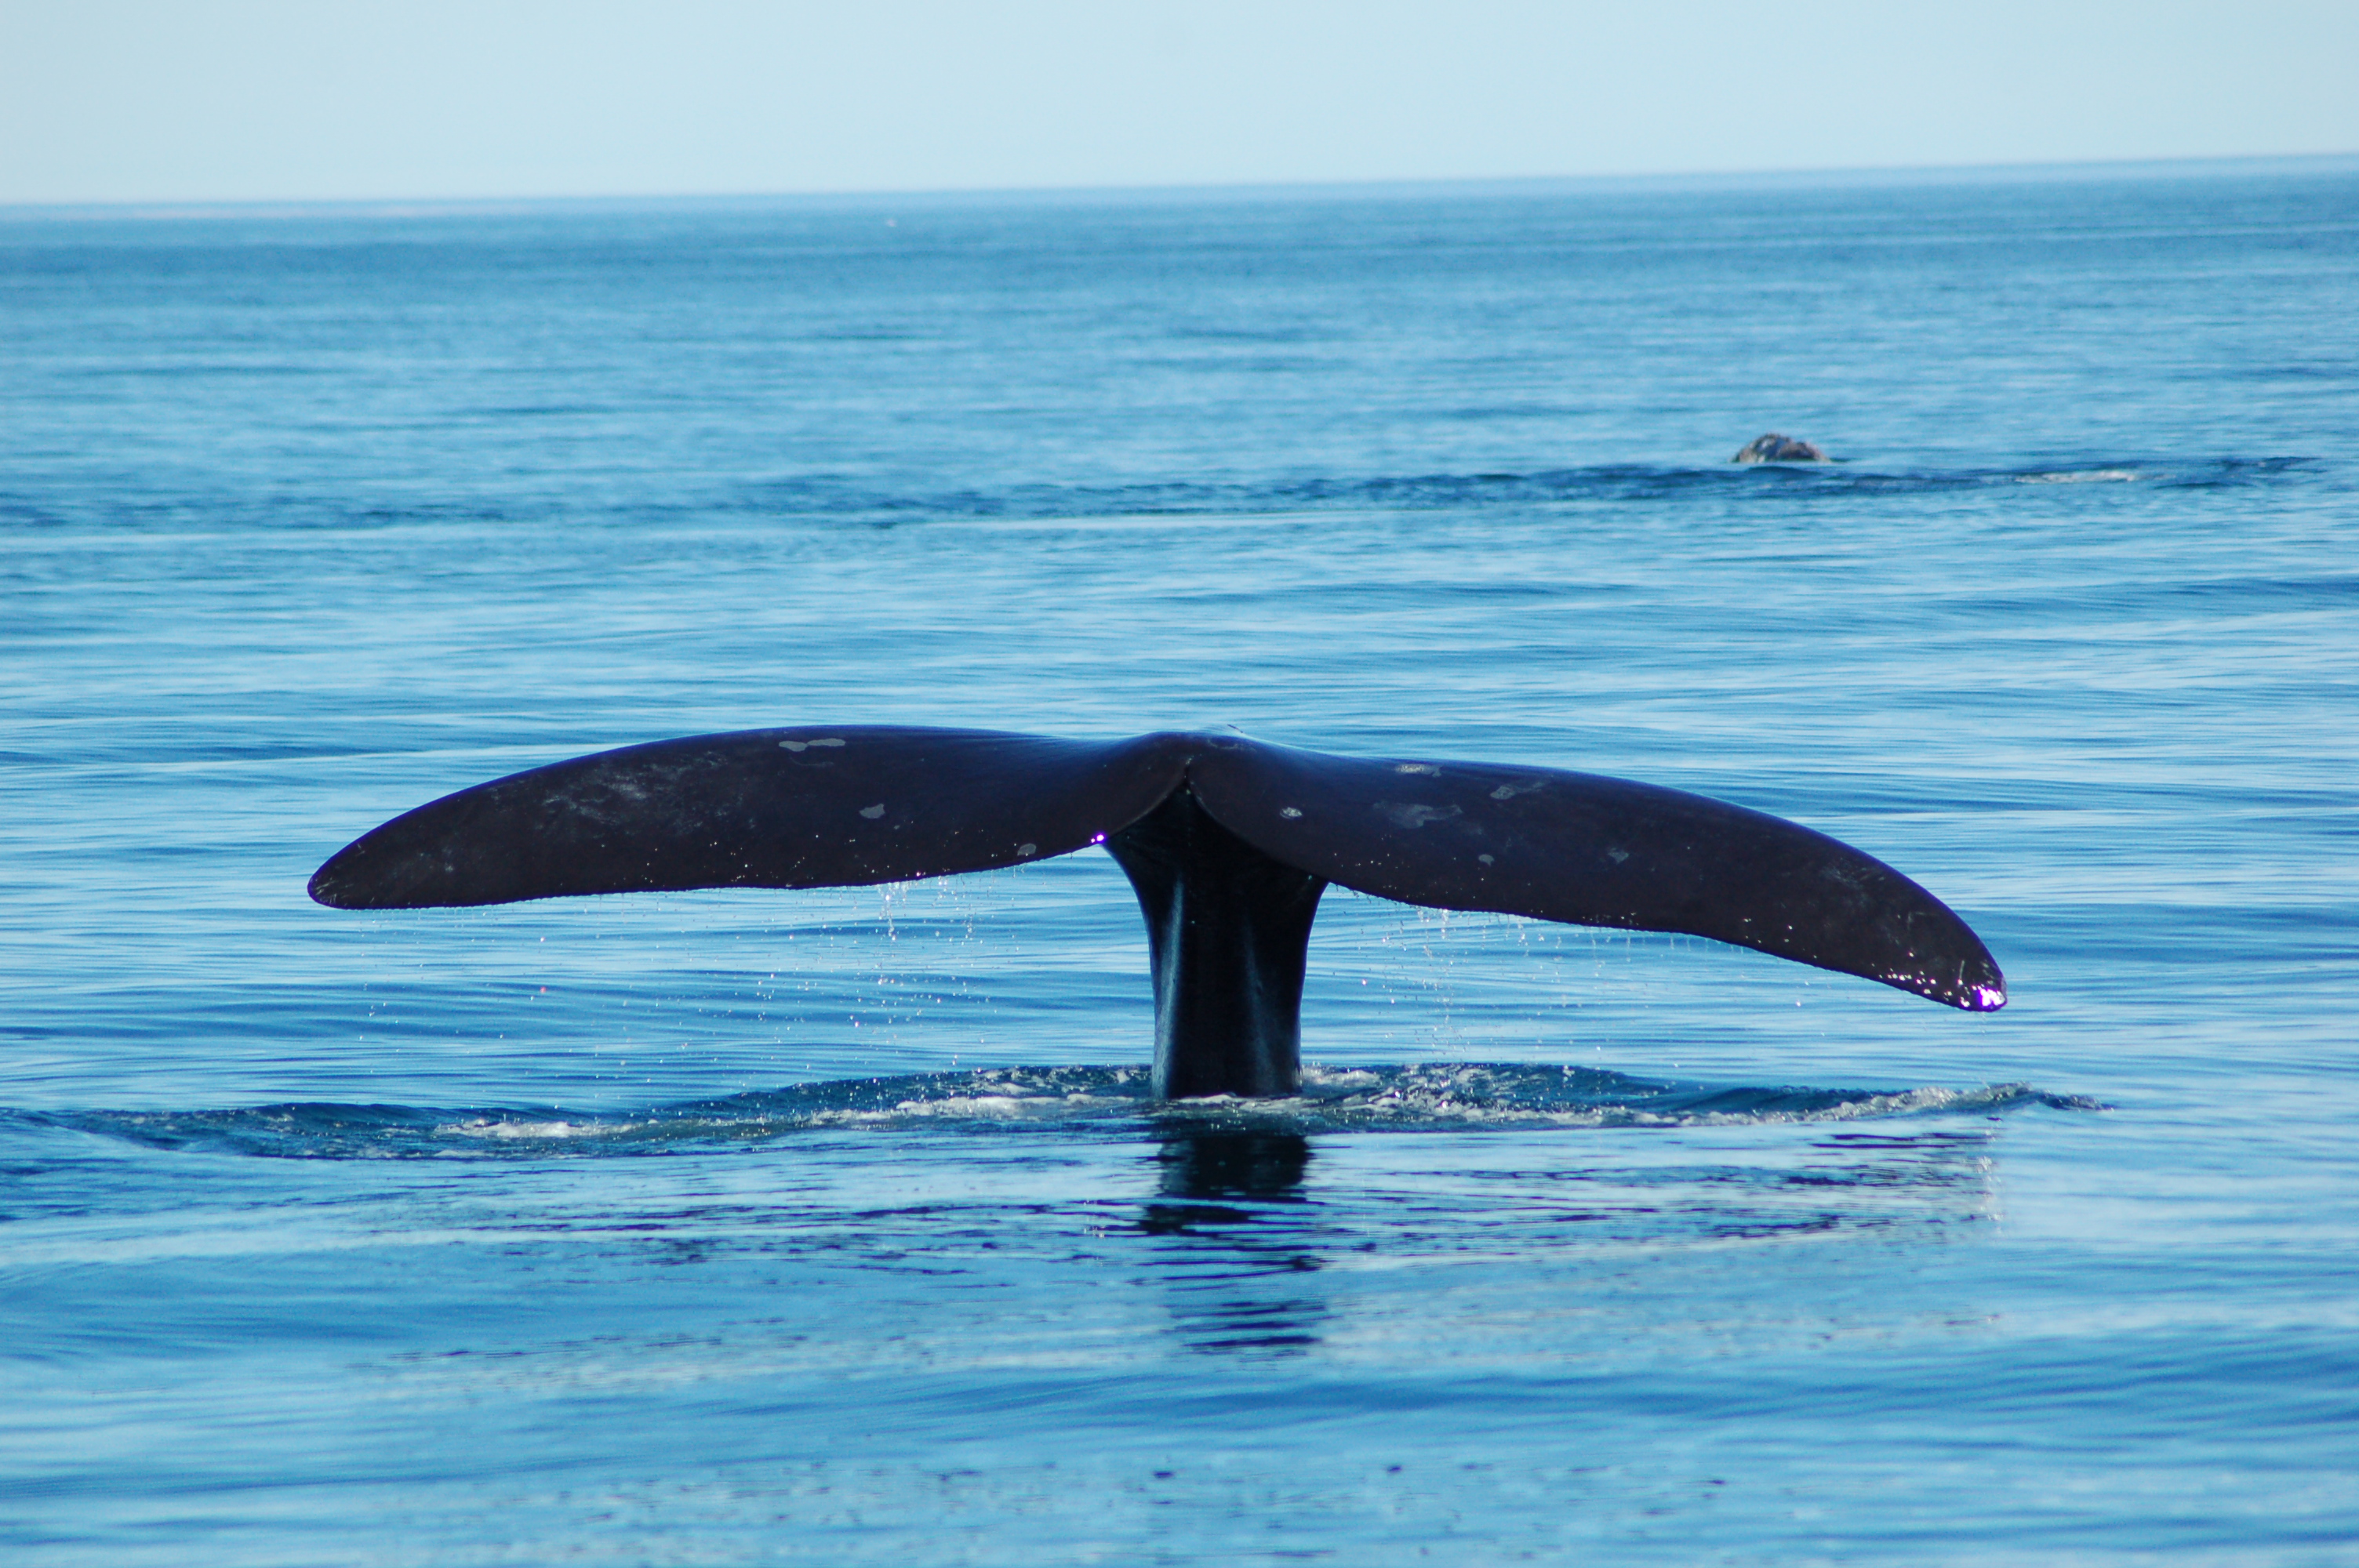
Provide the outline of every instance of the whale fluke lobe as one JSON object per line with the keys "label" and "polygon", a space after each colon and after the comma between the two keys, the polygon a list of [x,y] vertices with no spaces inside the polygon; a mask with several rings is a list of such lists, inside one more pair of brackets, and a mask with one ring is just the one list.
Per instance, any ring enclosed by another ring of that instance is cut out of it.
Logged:
{"label": "whale fluke lobe", "polygon": [[2002,1005],[2005,983],[1985,947],[1952,912],[1899,872],[1839,841],[1777,817],[1691,794],[1604,776],[1491,764],[1366,761],[1260,745],[1198,759],[1190,775],[1207,807],[1227,826],[1274,859],[1358,892],[1433,907],[1512,914],[1566,923],[1695,935],[1867,978],[1972,1011]]}
{"label": "whale fluke lobe", "polygon": [[2004,978],[1965,923],[1917,884],[1861,851],[1785,820],[1677,790],[1548,768],[1336,757],[1217,735],[1162,733],[1114,742],[1080,742],[990,731],[857,726],[746,731],[625,747],[463,789],[394,819],[338,851],[310,880],[310,896],[332,907],[376,909],[480,904],[578,894],[740,886],[786,888],[875,883],[1001,868],[1103,843],[1133,882],[1148,926],[1157,1021],[1156,1088],[1167,1097],[1289,1094],[1299,1084],[1299,1013],[1308,939],[1320,896],[1329,882],[1402,902],[1596,925],[1691,934],[1866,978],[1970,1011],[2004,1005]]}
{"label": "whale fluke lobe", "polygon": [[331,858],[310,881],[311,897],[337,908],[397,908],[484,904],[577,894],[740,886],[792,888],[875,883],[999,868],[1079,849],[1147,814],[1180,782],[1186,760],[1163,736],[1114,743],[1086,743],[986,731],[850,726],[840,730],[760,730],[654,742],[573,759],[461,791],[397,817]]}

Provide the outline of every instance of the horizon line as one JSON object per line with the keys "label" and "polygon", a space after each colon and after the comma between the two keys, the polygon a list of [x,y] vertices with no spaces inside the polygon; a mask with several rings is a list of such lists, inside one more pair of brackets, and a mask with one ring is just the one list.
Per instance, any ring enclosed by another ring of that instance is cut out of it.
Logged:
{"label": "horizon line", "polygon": [[1704,189],[1752,185],[2022,182],[2143,175],[2158,177],[2319,168],[2343,163],[2359,173],[2359,151],[2211,155],[2191,157],[1904,165],[1839,165],[1586,174],[1333,178],[1104,184],[997,185],[749,190],[339,197],[163,198],[0,203],[0,218],[170,219],[182,217],[421,216],[557,208],[855,203],[992,202],[1064,199],[1097,201],[1183,198],[1383,197],[1389,195],[1657,188]]}

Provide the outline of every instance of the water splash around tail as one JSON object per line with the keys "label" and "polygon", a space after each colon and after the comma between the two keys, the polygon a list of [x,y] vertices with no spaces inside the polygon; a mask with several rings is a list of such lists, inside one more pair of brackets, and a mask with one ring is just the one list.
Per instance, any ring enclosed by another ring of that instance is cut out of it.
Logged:
{"label": "water splash around tail", "polygon": [[1654,1080],[1593,1068],[1462,1063],[1348,1069],[1307,1068],[1301,1094],[1287,1100],[1157,1100],[1144,1068],[1093,1066],[996,1068],[831,1081],[637,1109],[583,1111],[555,1107],[460,1108],[297,1103],[210,1110],[42,1112],[27,1119],[156,1147],[271,1158],[348,1159],[560,1158],[701,1152],[829,1130],[930,1130],[975,1134],[1049,1129],[1129,1133],[1176,1128],[1235,1126],[1309,1136],[1323,1132],[1711,1127],[2002,1114],[2026,1108],[2097,1110],[2097,1102],[2016,1084],[1973,1087],[1845,1088],[1723,1085]]}

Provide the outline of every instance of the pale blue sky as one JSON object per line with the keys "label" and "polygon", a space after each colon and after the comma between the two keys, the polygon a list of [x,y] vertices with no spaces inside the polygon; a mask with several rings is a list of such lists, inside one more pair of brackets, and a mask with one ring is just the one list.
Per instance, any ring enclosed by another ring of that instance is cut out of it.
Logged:
{"label": "pale blue sky", "polygon": [[332,0],[0,0],[0,202],[170,202],[886,190],[1451,178],[1963,165],[2359,151],[2359,0],[2135,5],[2070,0],[1919,5],[1828,0],[1679,0],[1653,5],[1303,0],[960,4],[919,0],[758,5],[720,0],[339,4]]}

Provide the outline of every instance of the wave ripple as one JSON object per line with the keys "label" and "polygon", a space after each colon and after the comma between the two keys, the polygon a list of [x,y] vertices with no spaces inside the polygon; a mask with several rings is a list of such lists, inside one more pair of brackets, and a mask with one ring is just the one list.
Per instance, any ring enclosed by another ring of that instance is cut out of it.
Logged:
{"label": "wave ripple", "polygon": [[552,1107],[453,1108],[303,1103],[190,1111],[96,1111],[29,1115],[27,1120],[169,1149],[294,1159],[552,1158],[690,1152],[837,1129],[973,1133],[1042,1128],[1121,1131],[1228,1126],[1293,1133],[1737,1126],[1937,1116],[1989,1116],[2030,1108],[2079,1111],[2103,1108],[2090,1098],[2045,1093],[2026,1085],[1875,1089],[1707,1085],[1650,1080],[1606,1070],[1500,1064],[1423,1064],[1405,1066],[1307,1070],[1301,1094],[1289,1099],[1157,1101],[1143,1068],[1081,1066],[987,1069],[832,1081],[635,1110],[591,1112]]}

